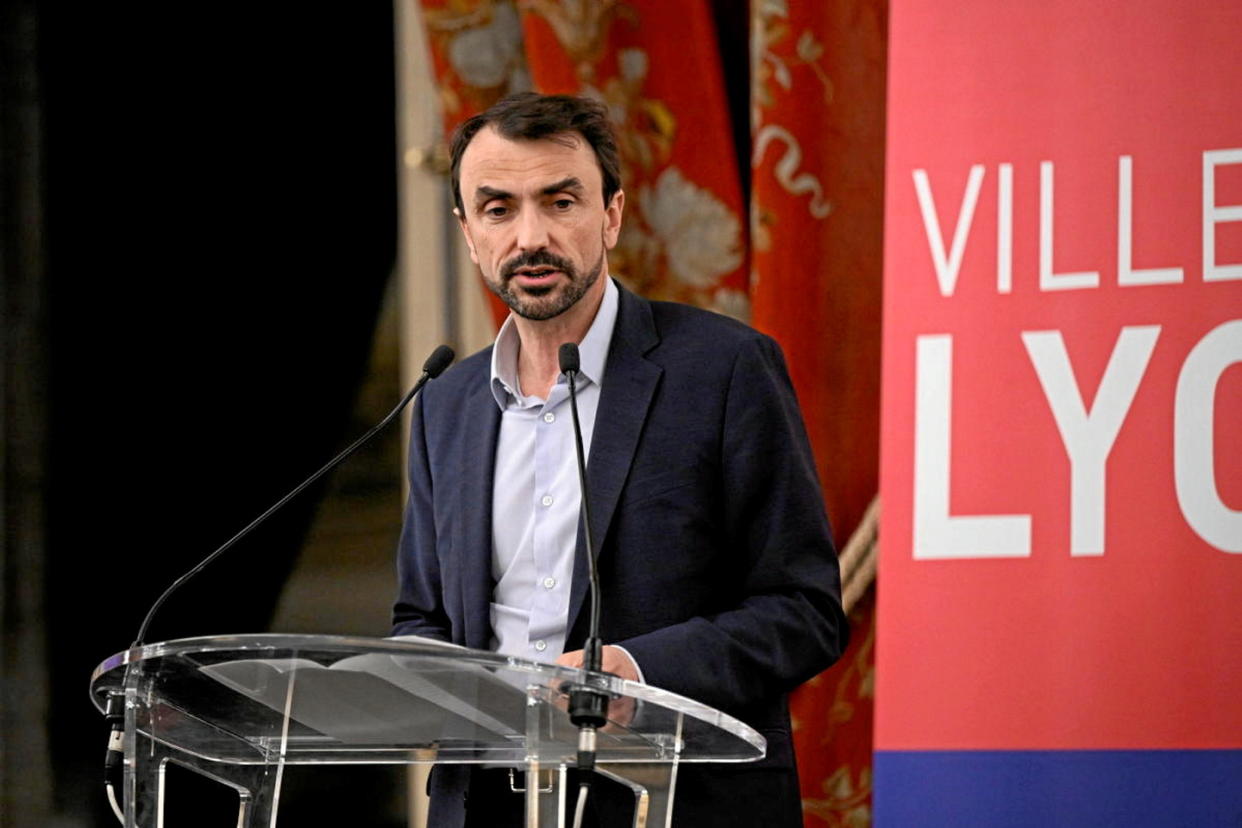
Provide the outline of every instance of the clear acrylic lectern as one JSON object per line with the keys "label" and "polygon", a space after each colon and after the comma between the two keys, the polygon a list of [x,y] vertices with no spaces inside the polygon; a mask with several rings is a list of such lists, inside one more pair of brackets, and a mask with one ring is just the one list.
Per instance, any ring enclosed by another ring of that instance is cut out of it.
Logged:
{"label": "clear acrylic lectern", "polygon": [[529,781],[526,795],[528,828],[562,828],[569,823],[573,805],[566,797],[566,771],[576,763],[577,732],[564,709],[569,685],[588,683],[615,696],[616,719],[598,732],[597,769],[635,792],[634,828],[662,828],[670,823],[677,768],[680,762],[744,762],[763,757],[766,741],[752,728],[710,707],[653,687],[596,674],[423,640],[323,636],[251,635],[185,639],[148,645],[118,653],[97,667],[90,684],[93,701],[102,712],[112,696],[124,697],[124,809],[127,828],[162,826],[164,770],[173,762],[236,789],[240,797],[239,828],[274,827],[283,768],[290,764],[377,763],[464,763],[525,769]]}

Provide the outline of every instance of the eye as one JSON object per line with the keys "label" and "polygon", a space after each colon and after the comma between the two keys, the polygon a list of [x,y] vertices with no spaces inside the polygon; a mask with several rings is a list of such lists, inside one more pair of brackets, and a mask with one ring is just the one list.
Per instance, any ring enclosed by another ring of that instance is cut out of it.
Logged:
{"label": "eye", "polygon": [[490,218],[497,219],[502,218],[508,214],[509,208],[502,205],[494,205],[484,209],[484,214]]}
{"label": "eye", "polygon": [[573,199],[567,198],[559,198],[553,201],[553,206],[556,210],[563,211],[570,209],[574,204]]}

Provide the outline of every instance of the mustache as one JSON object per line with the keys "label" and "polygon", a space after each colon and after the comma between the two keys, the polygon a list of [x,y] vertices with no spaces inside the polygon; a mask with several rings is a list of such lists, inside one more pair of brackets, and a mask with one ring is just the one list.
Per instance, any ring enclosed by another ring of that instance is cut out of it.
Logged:
{"label": "mustache", "polygon": [[504,264],[500,275],[506,280],[512,277],[517,270],[524,267],[548,266],[563,272],[570,277],[576,276],[576,271],[572,262],[564,258],[545,250],[537,250],[518,255]]}

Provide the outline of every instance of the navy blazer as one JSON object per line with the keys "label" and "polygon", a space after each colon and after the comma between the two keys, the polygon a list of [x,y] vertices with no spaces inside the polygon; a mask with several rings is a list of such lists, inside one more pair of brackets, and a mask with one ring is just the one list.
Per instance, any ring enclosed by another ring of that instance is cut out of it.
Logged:
{"label": "navy blazer", "polygon": [[[785,694],[838,659],[849,637],[840,602],[839,570],[806,433],[779,347],[772,339],[726,317],[676,303],[650,302],[623,289],[601,391],[588,468],[592,528],[601,581],[601,633],[604,644],[621,644],[635,657],[648,683],[717,707],[757,728],[769,740],[768,758],[756,764],[730,766],[683,765],[677,781],[676,825],[801,825]],[[454,366],[424,390],[412,416],[409,461],[410,492],[398,557],[400,592],[394,608],[394,634],[422,634],[483,650],[490,645],[492,485],[500,412],[489,387],[491,347]],[[567,650],[581,647],[586,635],[586,561],[581,531],[569,606]],[[786,818],[778,814],[773,797],[785,799]]]}

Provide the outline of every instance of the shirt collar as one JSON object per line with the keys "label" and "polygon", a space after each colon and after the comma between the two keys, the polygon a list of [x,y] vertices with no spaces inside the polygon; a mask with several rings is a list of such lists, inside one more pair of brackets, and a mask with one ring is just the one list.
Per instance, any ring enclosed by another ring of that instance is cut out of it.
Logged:
{"label": "shirt collar", "polygon": [[[612,279],[608,277],[603,299],[588,332],[579,344],[580,366],[579,387],[589,382],[601,385],[618,312],[619,292]],[[491,364],[491,391],[502,411],[508,407],[510,399],[519,399],[518,387],[517,362],[520,345],[519,336],[512,312],[504,322],[495,340]]]}

